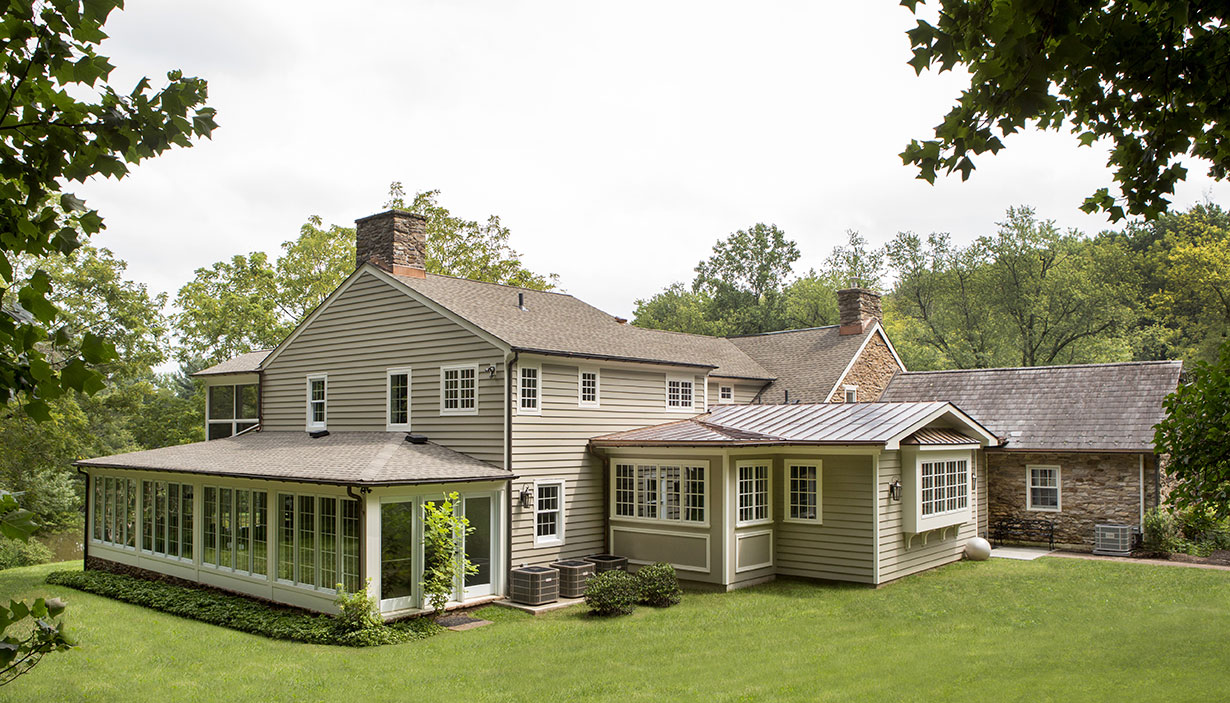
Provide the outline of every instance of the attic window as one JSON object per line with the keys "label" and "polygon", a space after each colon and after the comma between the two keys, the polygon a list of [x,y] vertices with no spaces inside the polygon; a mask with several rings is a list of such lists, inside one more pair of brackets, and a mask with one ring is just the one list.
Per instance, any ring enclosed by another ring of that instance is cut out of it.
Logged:
{"label": "attic window", "polygon": [[857,403],[857,386],[846,385],[844,389],[844,402],[849,403]]}
{"label": "attic window", "polygon": [[667,404],[667,409],[684,410],[692,410],[694,406],[693,393],[694,381],[691,377],[677,376],[667,376],[666,386]]}
{"label": "attic window", "polygon": [[307,414],[306,421],[307,429],[312,430],[324,429],[327,424],[327,375],[321,375],[307,376]]}
{"label": "attic window", "polygon": [[719,403],[726,404],[733,403],[733,386],[719,386]]}

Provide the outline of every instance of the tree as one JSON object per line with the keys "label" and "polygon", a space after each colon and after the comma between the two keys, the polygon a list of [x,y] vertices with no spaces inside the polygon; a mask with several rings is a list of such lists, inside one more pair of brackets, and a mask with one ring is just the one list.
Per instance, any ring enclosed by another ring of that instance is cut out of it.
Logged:
{"label": "tree", "polygon": [[[1127,215],[1159,216],[1166,209],[1176,183],[1187,175],[1178,158],[1188,156],[1210,162],[1209,176],[1224,180],[1230,167],[1230,47],[1230,16],[1226,3],[1141,0],[1136,2],[1059,0],[1053,2],[937,0],[938,19],[934,24],[922,18],[908,34],[914,53],[910,63],[918,73],[937,66],[941,73],[961,63],[969,72],[969,86],[934,131],[935,140],[913,141],[900,156],[918,168],[920,178],[934,183],[937,171],[959,171],[966,180],[975,168],[973,157],[1005,148],[1002,139],[1029,126],[1048,131],[1069,127],[1084,146],[1106,139],[1113,145],[1108,161],[1121,196],[1116,199],[1105,186],[1087,198],[1081,208],[1087,212],[1104,211],[1116,222]],[[931,11],[933,3],[917,0],[901,0],[917,16]]]}
{"label": "tree", "polygon": [[[179,338],[176,354],[181,362],[201,358],[212,364],[249,351],[275,346],[287,335],[297,321],[288,319],[278,285],[278,275],[264,252],[253,252],[247,256],[236,255],[229,261],[218,262],[209,267],[196,269],[194,280],[180,288],[175,302],[178,309],[173,323]],[[308,306],[311,301],[301,301],[298,306]]]}
{"label": "tree", "polygon": [[676,282],[661,292],[647,299],[637,299],[633,322],[635,326],[696,334],[712,335],[719,334],[720,323],[709,319],[711,302],[704,294],[695,292],[683,283]]}
{"label": "tree", "polygon": [[1192,508],[1212,519],[1230,518],[1230,341],[1222,345],[1216,363],[1197,362],[1188,371],[1188,380],[1164,400],[1166,418],[1156,426],[1155,445],[1157,453],[1170,456],[1166,472],[1176,481],[1167,501],[1176,508]]}
{"label": "tree", "polygon": [[[100,374],[91,367],[114,357],[114,350],[99,333],[87,329],[75,346],[52,325],[56,314],[49,275],[37,270],[19,286],[15,281],[14,257],[27,256],[38,259],[71,253],[104,226],[100,215],[62,187],[69,181],[83,182],[94,175],[121,179],[133,165],[175,146],[191,146],[192,137],[208,137],[216,126],[213,109],[205,106],[207,82],[172,70],[163,89],[152,93],[149,80],[143,78],[131,92],[119,93],[107,82],[113,65],[95,49],[106,36],[101,27],[120,0],[33,2],[10,1],[0,24],[0,156],[0,289],[12,289],[16,304],[6,304],[0,314],[0,403],[21,402],[31,418],[48,418],[48,401],[67,391],[97,391],[101,385]],[[98,99],[76,99],[84,94]]]}

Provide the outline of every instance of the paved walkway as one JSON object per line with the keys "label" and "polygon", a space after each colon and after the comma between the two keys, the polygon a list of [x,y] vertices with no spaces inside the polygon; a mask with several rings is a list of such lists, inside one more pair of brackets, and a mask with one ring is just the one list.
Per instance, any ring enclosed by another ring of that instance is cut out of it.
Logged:
{"label": "paved walkway", "polygon": [[1053,553],[1052,551],[1044,548],[1028,547],[993,547],[990,554],[991,558],[1002,558],[1020,560],[1033,560]]}
{"label": "paved walkway", "polygon": [[[1058,551],[1048,554],[1048,556],[1066,558],[1094,560],[1102,560],[1131,563],[1194,568],[1210,570],[1217,570],[1230,571],[1230,566],[1224,565],[1193,563],[1160,559],[1154,559],[1108,556],[1074,552]],[[992,554],[994,557],[994,549]]]}

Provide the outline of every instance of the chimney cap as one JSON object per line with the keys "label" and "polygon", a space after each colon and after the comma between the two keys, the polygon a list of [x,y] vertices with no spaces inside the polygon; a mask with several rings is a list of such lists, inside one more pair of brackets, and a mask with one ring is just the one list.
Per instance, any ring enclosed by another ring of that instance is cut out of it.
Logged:
{"label": "chimney cap", "polygon": [[399,215],[405,217],[409,217],[427,221],[427,216],[404,209],[394,208],[384,211],[356,219],[355,222],[356,224],[380,218]]}

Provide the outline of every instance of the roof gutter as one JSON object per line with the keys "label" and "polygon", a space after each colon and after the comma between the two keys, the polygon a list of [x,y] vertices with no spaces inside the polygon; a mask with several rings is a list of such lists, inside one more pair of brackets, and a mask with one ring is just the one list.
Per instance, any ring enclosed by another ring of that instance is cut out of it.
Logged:
{"label": "roof gutter", "polygon": [[514,347],[512,351],[568,358],[580,358],[611,361],[617,361],[660,365],[681,366],[695,368],[714,369],[719,368],[714,365],[631,357],[612,355],[570,352],[521,347]]}
{"label": "roof gutter", "polygon": [[451,484],[506,481],[520,478],[515,475],[480,477],[418,479],[414,480],[372,481],[328,480],[256,474],[240,474],[225,472],[197,470],[180,468],[142,467],[119,464],[89,463],[73,462],[79,471],[83,468],[95,468],[211,476],[218,476],[231,478],[346,487],[358,486],[363,487]]}
{"label": "roof gutter", "polygon": [[731,440],[709,441],[678,441],[664,440],[648,441],[626,440],[591,440],[590,445],[595,448],[614,447],[674,447],[685,448],[724,447],[737,448],[741,447],[814,446],[829,446],[833,447],[848,446],[883,446],[885,441],[802,441],[798,440],[746,441]]}

